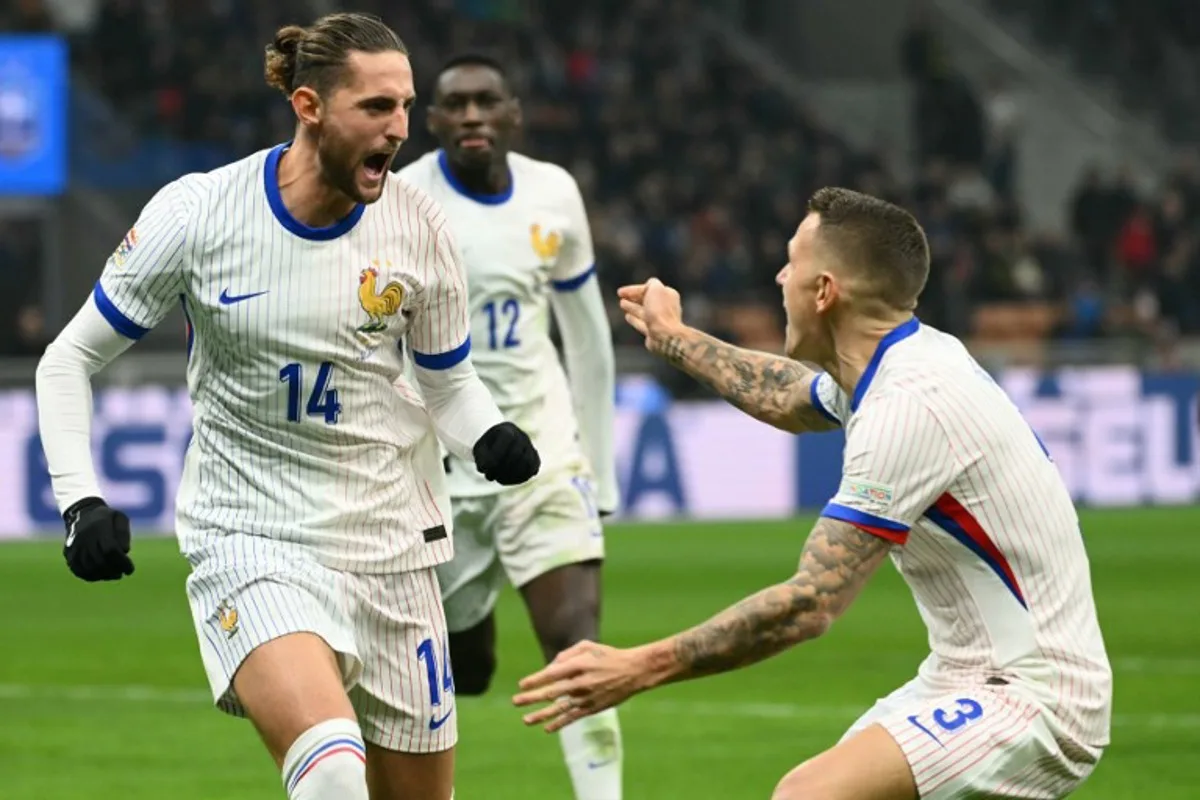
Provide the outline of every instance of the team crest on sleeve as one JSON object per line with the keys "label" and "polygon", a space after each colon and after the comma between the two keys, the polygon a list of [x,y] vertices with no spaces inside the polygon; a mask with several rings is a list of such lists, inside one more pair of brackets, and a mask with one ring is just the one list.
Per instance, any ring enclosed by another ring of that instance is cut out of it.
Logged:
{"label": "team crest on sleeve", "polygon": [[131,228],[113,253],[112,260],[119,266],[123,266],[126,259],[136,246],[138,242],[138,237],[136,228]]}
{"label": "team crest on sleeve", "polygon": [[[389,324],[388,318],[394,316],[400,311],[405,295],[405,290],[402,284],[397,281],[389,281],[384,286],[379,285],[380,274],[378,261],[372,261],[373,266],[361,271],[359,279],[360,283],[358,294],[361,307],[368,316],[368,321],[356,329],[363,334],[378,333],[386,330]],[[391,267],[391,262],[386,262],[386,266]]]}
{"label": "team crest on sleeve", "polygon": [[557,258],[562,244],[562,235],[557,231],[551,230],[544,233],[541,224],[535,223],[530,227],[530,236],[532,247],[542,264],[546,266],[552,265]]}

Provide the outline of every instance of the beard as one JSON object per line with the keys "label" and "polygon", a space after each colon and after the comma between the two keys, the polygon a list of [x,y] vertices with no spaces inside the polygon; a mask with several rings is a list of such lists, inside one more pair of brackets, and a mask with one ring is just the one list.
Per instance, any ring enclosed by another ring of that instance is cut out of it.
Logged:
{"label": "beard", "polygon": [[357,179],[359,169],[362,159],[359,150],[336,130],[333,126],[323,124],[318,132],[317,150],[319,166],[322,178],[326,183],[344,194],[356,203],[363,204],[369,203],[378,198],[369,198],[364,195]]}

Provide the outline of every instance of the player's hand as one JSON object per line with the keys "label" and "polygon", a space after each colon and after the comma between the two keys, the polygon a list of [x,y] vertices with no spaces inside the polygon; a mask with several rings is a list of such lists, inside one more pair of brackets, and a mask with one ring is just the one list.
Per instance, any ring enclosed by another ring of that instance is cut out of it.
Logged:
{"label": "player's hand", "polygon": [[525,715],[522,720],[529,726],[543,724],[547,733],[553,733],[578,720],[615,706],[648,687],[644,680],[646,672],[636,650],[624,650],[605,645],[583,641],[559,653],[555,660],[540,671],[521,680],[519,684],[521,691],[512,700],[519,707],[545,703],[550,705]]}
{"label": "player's hand", "polygon": [[473,454],[478,471],[487,479],[506,486],[521,484],[535,476],[540,468],[540,457],[529,436],[515,424],[506,421],[495,425],[482,435],[473,448]]}
{"label": "player's hand", "polygon": [[656,278],[651,278],[646,283],[618,288],[620,306],[628,323],[646,338],[646,347],[653,352],[659,352],[671,336],[683,328],[681,299],[679,293]]}
{"label": "player's hand", "polygon": [[63,551],[64,557],[72,573],[83,580],[91,582],[117,580],[134,573],[134,565],[129,555],[131,540],[129,519],[123,512],[110,508],[102,499],[92,497],[80,501],[71,506],[63,515],[67,530]]}

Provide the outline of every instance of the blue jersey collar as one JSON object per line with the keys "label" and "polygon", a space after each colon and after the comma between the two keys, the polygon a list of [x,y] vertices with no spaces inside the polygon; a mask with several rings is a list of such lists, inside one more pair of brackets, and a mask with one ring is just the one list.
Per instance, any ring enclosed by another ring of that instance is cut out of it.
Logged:
{"label": "blue jersey collar", "polygon": [[302,238],[315,241],[325,241],[335,239],[349,232],[357,223],[365,211],[365,204],[357,204],[349,214],[330,226],[322,227],[312,227],[296,219],[287,209],[282,199],[278,181],[278,165],[283,154],[290,147],[291,141],[275,146],[268,154],[264,170],[264,185],[269,205],[276,219],[285,229]]}
{"label": "blue jersey collar", "polygon": [[508,187],[500,193],[490,194],[475,192],[466,187],[453,173],[449,163],[447,153],[443,150],[438,150],[437,157],[438,164],[446,181],[458,194],[482,204],[489,205],[500,205],[505,203],[513,196],[515,183],[510,166]]}
{"label": "blue jersey collar", "polygon": [[904,323],[890,331],[881,339],[874,353],[856,386],[851,401],[850,408],[852,412],[857,410],[869,387],[887,350],[899,342],[915,334],[920,329],[920,320],[915,316]]}

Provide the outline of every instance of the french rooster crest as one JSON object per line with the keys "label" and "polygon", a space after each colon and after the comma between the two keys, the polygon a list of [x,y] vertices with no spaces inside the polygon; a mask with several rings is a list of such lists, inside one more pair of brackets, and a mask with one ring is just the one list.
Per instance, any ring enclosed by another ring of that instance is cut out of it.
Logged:
{"label": "french rooster crest", "polygon": [[218,609],[218,622],[228,638],[232,638],[239,630],[239,615],[237,610],[230,605],[222,604]]}
{"label": "french rooster crest", "polygon": [[543,264],[549,264],[557,258],[562,242],[562,235],[556,231],[551,231],[543,236],[541,224],[534,223],[530,229],[530,236],[533,249]]}
{"label": "french rooster crest", "polygon": [[389,281],[380,291],[377,287],[379,275],[378,262],[373,260],[374,266],[360,271],[359,301],[362,307],[369,317],[369,321],[357,329],[360,333],[377,333],[387,329],[388,323],[385,318],[393,316],[400,310],[405,294],[404,288],[398,281]]}

